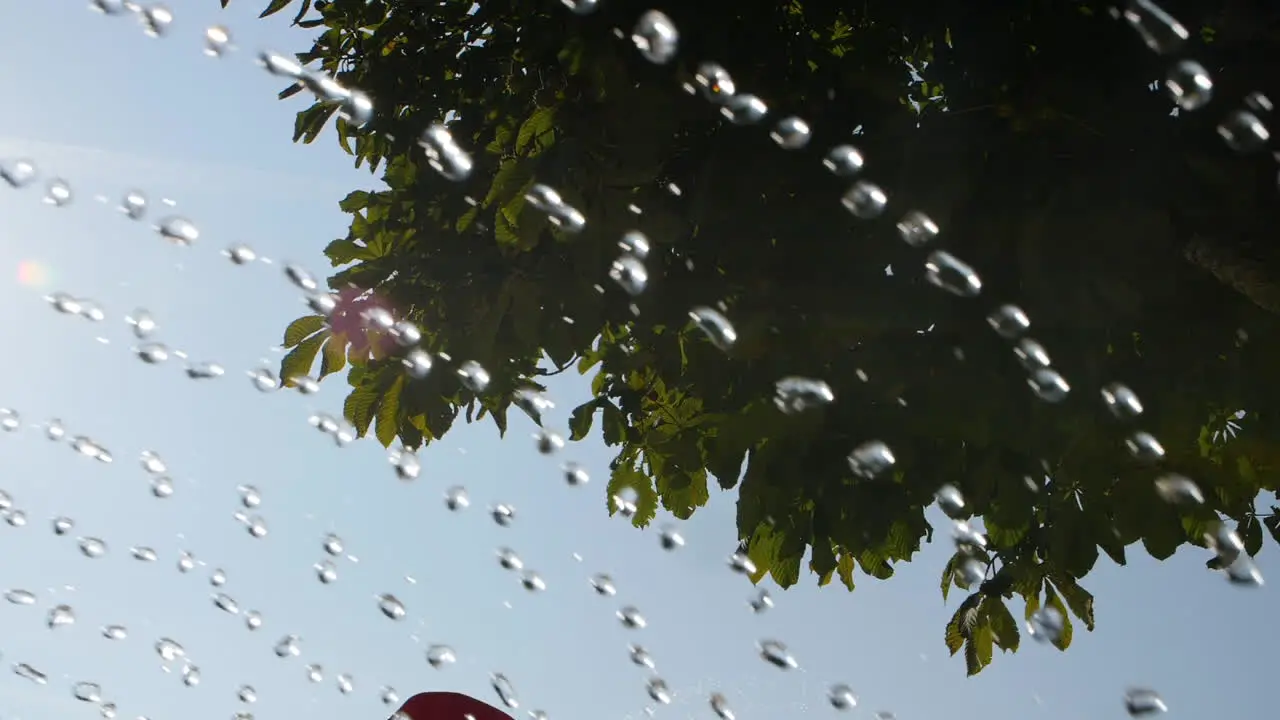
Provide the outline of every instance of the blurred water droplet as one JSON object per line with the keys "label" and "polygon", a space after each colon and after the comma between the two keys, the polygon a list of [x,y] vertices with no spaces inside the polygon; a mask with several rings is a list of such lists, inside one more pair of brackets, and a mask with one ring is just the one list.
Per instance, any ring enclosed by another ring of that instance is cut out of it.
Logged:
{"label": "blurred water droplet", "polygon": [[1245,110],[1237,110],[1231,112],[1217,127],[1217,133],[1231,150],[1241,153],[1255,152],[1267,144],[1270,138],[1270,131],[1255,114]]}
{"label": "blurred water droplet", "polygon": [[107,625],[102,628],[102,634],[104,638],[112,640],[123,640],[127,638],[128,633],[126,628],[121,625]]}
{"label": "blurred water droplet", "polygon": [[1004,304],[987,316],[987,321],[991,328],[999,335],[1007,339],[1015,338],[1028,330],[1030,326],[1030,320],[1026,313],[1018,306],[1010,304]]}
{"label": "blurred water droplet", "polygon": [[828,697],[829,701],[834,708],[841,711],[846,711],[856,708],[857,704],[857,699],[850,686],[846,684],[841,683],[831,686],[828,692]]}
{"label": "blurred water droplet", "polygon": [[1131,688],[1126,692],[1124,700],[1125,709],[1131,717],[1139,717],[1167,712],[1168,708],[1161,696],[1153,690],[1142,688]]}
{"label": "blurred water droplet", "polygon": [[770,135],[771,139],[780,147],[787,150],[796,150],[805,147],[811,139],[811,130],[809,124],[801,118],[793,116],[788,116],[778,121]]}
{"label": "blurred water droplet", "polygon": [[68,182],[60,178],[54,178],[47,184],[45,195],[43,199],[45,203],[57,207],[63,207],[69,205],[73,198],[73,193]]}
{"label": "blurred water droplet", "polygon": [[406,609],[402,602],[393,595],[389,594],[381,594],[378,599],[378,606],[383,615],[393,620],[403,620],[406,615]]}
{"label": "blurred water droplet", "polygon": [[200,233],[194,223],[187,219],[179,216],[171,216],[161,220],[155,228],[161,237],[173,244],[181,246],[189,246],[198,240]]}
{"label": "blurred water droplet", "polygon": [[135,190],[131,190],[124,193],[119,210],[132,220],[140,220],[145,216],[148,206],[148,202],[146,197],[141,191]]}
{"label": "blurred water droplet", "polygon": [[27,590],[21,589],[11,589],[5,593],[5,599],[10,603],[17,605],[33,605],[36,600],[35,594]]}
{"label": "blurred water droplet", "polygon": [[99,558],[105,555],[107,551],[107,545],[102,539],[94,537],[82,537],[79,541],[79,549],[84,556],[91,558]]}
{"label": "blurred water droplet", "polygon": [[280,658],[296,657],[300,655],[301,651],[299,644],[300,638],[295,635],[286,635],[277,642],[273,649],[274,654]]}
{"label": "blurred water droplet", "polygon": [[1187,29],[1152,0],[1126,0],[1126,5],[1121,16],[1137,33],[1150,50],[1163,54],[1169,54],[1178,51],[1189,37]]}
{"label": "blurred water droplet", "polygon": [[439,669],[447,665],[451,665],[455,663],[457,659],[454,651],[450,646],[439,644],[435,644],[428,647],[425,653],[426,660],[434,669]]}
{"label": "blurred water droplet", "polygon": [[642,629],[647,626],[647,622],[638,609],[633,606],[626,606],[617,611],[616,615],[624,627],[631,629]]}
{"label": "blurred water droplet", "polygon": [[721,115],[735,125],[750,125],[760,122],[768,113],[769,109],[767,104],[762,99],[752,94],[744,93],[730,96],[723,101],[723,105],[720,109]]}
{"label": "blurred water droplet", "polygon": [[73,625],[76,619],[74,611],[69,605],[61,604],[51,609],[47,617],[46,622],[47,626],[51,629]]}
{"label": "blurred water droplet", "polygon": [[672,694],[666,682],[660,678],[655,677],[648,680],[646,686],[646,690],[650,698],[661,704],[670,704],[672,698]]}
{"label": "blurred water droplet", "polygon": [[1205,501],[1204,494],[1195,482],[1185,476],[1174,474],[1169,474],[1161,477],[1153,482],[1158,496],[1166,503],[1181,505],[1202,505]]}
{"label": "blurred water droplet", "polygon": [[679,42],[679,34],[673,21],[666,15],[656,10],[649,10],[642,15],[637,22],[631,36],[632,41],[645,59],[656,64],[666,64],[674,58],[678,50]]}
{"label": "blurred water droplet", "polygon": [[729,706],[727,699],[723,694],[717,692],[711,694],[709,702],[713,711],[720,720],[736,720],[735,714]]}
{"label": "blurred water droplet", "polygon": [[94,703],[98,703],[102,701],[101,688],[98,684],[89,682],[77,682],[72,688],[72,694],[75,699],[85,702]]}
{"label": "blurred water droplet", "polygon": [[1207,70],[1195,60],[1184,59],[1178,61],[1173,65],[1165,79],[1165,87],[1174,102],[1183,110],[1194,111],[1209,103],[1213,95],[1213,81]]}
{"label": "blurred water droplet", "polygon": [[445,496],[445,503],[447,508],[452,511],[458,511],[469,507],[469,498],[465,488],[458,486],[453,486],[446,491]]}
{"label": "blurred water droplet", "polygon": [[940,232],[938,225],[926,214],[918,210],[911,210],[905,214],[896,226],[900,237],[909,245],[913,247],[922,247],[932,242],[936,239]]}
{"label": "blurred water droplet", "polygon": [[979,294],[983,285],[976,271],[965,263],[949,253],[938,250],[931,253],[926,260],[926,280],[932,285],[960,297],[973,297]]}
{"label": "blurred water droplet", "polygon": [[847,192],[842,196],[841,201],[845,208],[858,219],[872,219],[880,216],[884,211],[888,202],[888,195],[882,188],[875,184],[865,180],[859,180],[853,184]]}

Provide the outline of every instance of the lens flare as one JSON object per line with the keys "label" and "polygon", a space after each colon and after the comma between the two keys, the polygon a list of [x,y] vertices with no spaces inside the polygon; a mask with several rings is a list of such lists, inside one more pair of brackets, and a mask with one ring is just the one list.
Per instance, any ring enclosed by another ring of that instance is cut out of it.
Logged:
{"label": "lens flare", "polygon": [[49,280],[49,272],[45,265],[37,261],[31,260],[25,260],[18,263],[17,274],[17,278],[19,283],[24,286],[37,289],[45,287]]}

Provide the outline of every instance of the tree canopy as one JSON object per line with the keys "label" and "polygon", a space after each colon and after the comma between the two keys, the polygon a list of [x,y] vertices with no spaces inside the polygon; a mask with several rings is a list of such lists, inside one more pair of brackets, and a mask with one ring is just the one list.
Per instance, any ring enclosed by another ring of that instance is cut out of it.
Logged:
{"label": "tree canopy", "polygon": [[[944,485],[959,489],[965,507],[946,502],[954,518],[981,518],[981,537],[962,537],[940,583],[970,592],[945,630],[945,644],[975,673],[1020,642],[1009,600],[1020,597],[1027,617],[1054,607],[1064,623],[1049,639],[1065,650],[1075,622],[1094,629],[1093,597],[1079,584],[1103,555],[1122,565],[1135,543],[1160,560],[1187,544],[1216,547],[1215,568],[1233,560],[1216,528],[1233,529],[1248,556],[1261,551],[1264,529],[1280,542],[1280,509],[1257,498],[1280,488],[1280,285],[1275,284],[1276,166],[1267,152],[1233,152],[1216,128],[1235,122],[1234,150],[1260,150],[1265,136],[1245,137],[1232,115],[1280,64],[1277,11],[1250,0],[1168,4],[1187,35],[1173,34],[1149,2],[1128,4],[1155,41],[1092,0],[980,3],[802,0],[788,2],[552,0],[273,0],[262,15],[289,10],[316,37],[299,61],[374,99],[367,123],[324,96],[297,115],[294,141],[313,142],[336,114],[336,137],[357,165],[381,174],[384,190],[351,192],[341,203],[351,230],[326,246],[338,310],[298,319],[286,330],[282,378],[347,373],[346,417],[360,433],[415,448],[443,436],[457,419],[491,418],[503,432],[516,389],[537,386],[542,362],[592,375],[592,399],[572,411],[571,440],[597,433],[617,452],[606,494],[636,493],[635,525],[649,524],[659,506],[684,519],[708,502],[712,486],[737,490],[738,542],[760,578],[794,586],[806,566],[820,584],[890,577],[934,532],[924,514]],[[1177,111],[1163,81],[1175,61],[1190,58],[1211,69],[1214,99],[1203,109]],[[679,28],[679,55],[651,63],[630,36],[639,16],[657,7]],[[374,305],[417,325],[436,369],[408,368],[388,326],[362,321]],[[456,181],[436,172],[419,139],[437,123],[471,154],[472,171]],[[798,412],[774,398],[782,378],[823,380],[835,399]],[[1035,344],[1016,342],[989,327],[988,317],[1006,302],[1026,310]],[[977,270],[982,282],[944,292],[931,280],[953,255]],[[688,314],[695,307],[716,308],[733,323],[736,342],[716,342]],[[840,177],[823,166],[830,148],[847,143],[866,155],[858,177]],[[1146,411],[1108,412],[1099,390],[1119,380],[1139,393]],[[540,186],[553,187],[586,223],[541,212]],[[893,450],[878,476],[855,460],[878,442]],[[449,371],[475,360],[492,376],[483,390]],[[1025,380],[1050,367],[1071,385],[1031,392]],[[1203,497],[1170,503],[1173,476],[1193,478]],[[618,247],[635,230],[652,247]],[[643,266],[644,292],[628,293]],[[733,77],[707,75],[712,60]]]}

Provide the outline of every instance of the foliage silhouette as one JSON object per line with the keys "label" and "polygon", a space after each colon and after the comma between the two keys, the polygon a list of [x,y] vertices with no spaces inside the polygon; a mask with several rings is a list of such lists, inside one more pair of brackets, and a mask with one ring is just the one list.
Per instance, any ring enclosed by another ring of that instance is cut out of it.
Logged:
{"label": "foliage silhouette", "polygon": [[[1079,583],[1103,554],[1121,565],[1134,542],[1161,560],[1230,520],[1251,556],[1261,550],[1264,528],[1280,542],[1280,511],[1255,508],[1260,491],[1276,493],[1280,471],[1279,291],[1274,283],[1275,167],[1266,154],[1236,155],[1224,148],[1213,128],[1278,62],[1276,33],[1260,5],[1234,2],[1171,6],[1194,30],[1185,52],[1215,69],[1217,99],[1207,109],[1170,118],[1171,100],[1147,86],[1171,61],[1151,53],[1098,2],[966,3],[869,0],[855,12],[837,1],[601,3],[597,13],[579,17],[552,0],[414,1],[273,1],[264,13],[296,11],[295,24],[321,33],[298,59],[372,95],[379,111],[364,128],[338,117],[336,137],[357,164],[382,173],[383,190],[351,192],[340,204],[353,217],[349,233],[326,246],[340,307],[331,319],[300,317],[285,332],[284,378],[349,370],[345,415],[360,432],[415,447],[444,435],[456,419],[489,416],[504,433],[514,390],[536,384],[542,360],[593,375],[593,398],[572,413],[572,440],[596,431],[617,450],[607,493],[637,492],[636,526],[650,522],[659,506],[684,519],[708,501],[712,484],[737,491],[739,541],[757,569],[785,588],[799,581],[805,561],[822,586],[836,578],[852,591],[857,571],[883,580],[933,536],[925,511],[944,482],[956,485],[986,532],[985,580],[967,583],[960,551],[943,570],[942,593],[957,585],[970,592],[946,628],[945,643],[975,674],[992,661],[994,648],[1016,651],[1021,633],[1006,601],[1020,596],[1027,616],[1048,605],[1094,629],[1093,597]],[[738,89],[768,100],[772,118],[796,113],[814,127],[810,146],[792,152],[772,146],[768,127],[729,124],[702,96],[679,91],[701,59],[717,60],[734,75]],[[1009,343],[988,330],[984,318],[1000,302],[1018,302],[1074,390],[1063,403],[1044,403],[1029,391]],[[407,377],[396,346],[358,320],[375,302],[423,327],[423,348],[488,367],[493,383],[480,395],[461,387],[444,359],[425,380]],[[983,273],[981,298],[956,298],[928,285],[922,270],[924,252],[895,238],[893,223],[911,207],[925,210],[943,229],[938,242]],[[851,140],[868,150],[867,175],[890,193],[890,212],[876,221],[856,220],[840,205],[845,186],[821,167],[825,149]],[[1108,417],[1097,390],[1115,379],[1131,383],[1148,403],[1141,420],[1168,451],[1154,466],[1125,454],[1123,440],[1138,427]],[[682,60],[663,66],[647,63],[612,28],[627,28],[651,5],[667,11],[681,30]],[[464,182],[448,182],[429,167],[416,139],[449,111],[451,134],[472,151],[476,168]],[[648,290],[633,301],[607,278],[624,232],[641,229],[652,242]],[[834,389],[836,403],[797,415],[782,414],[769,395],[784,376],[821,377]],[[556,188],[589,219],[580,234],[556,228],[524,200],[534,180]],[[899,458],[889,477],[863,481],[849,472],[849,450],[872,438],[886,441]],[[709,343],[687,318],[691,306],[722,304],[739,338],[727,354]],[[1183,508],[1159,501],[1152,479],[1172,471],[1196,478],[1205,504]],[[319,102],[298,113],[293,140],[312,143],[335,115],[336,105]],[[1069,618],[1057,646],[1072,642]]]}

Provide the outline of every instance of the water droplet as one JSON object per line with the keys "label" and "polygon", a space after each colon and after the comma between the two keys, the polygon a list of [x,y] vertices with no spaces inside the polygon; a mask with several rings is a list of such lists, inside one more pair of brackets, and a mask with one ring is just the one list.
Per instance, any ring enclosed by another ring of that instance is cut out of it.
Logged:
{"label": "water droplet", "polygon": [[760,122],[768,113],[768,106],[763,100],[752,94],[745,93],[743,94],[736,94],[724,100],[723,105],[720,110],[722,116],[735,125],[750,125]]}
{"label": "water droplet", "polygon": [[102,634],[104,638],[112,640],[122,640],[127,639],[128,633],[126,628],[121,625],[107,625],[102,628]]}
{"label": "water droplet", "polygon": [[664,704],[670,704],[672,698],[672,694],[666,682],[660,678],[655,677],[648,680],[646,686],[646,690],[650,698],[659,703]]}
{"label": "water droplet", "polygon": [[237,265],[244,265],[252,262],[257,259],[257,255],[255,251],[247,245],[241,244],[237,244],[231,246],[224,251],[224,255],[233,263]]}
{"label": "water droplet", "polygon": [[242,685],[237,692],[237,697],[241,702],[250,704],[257,701],[257,693],[254,687],[250,685]]}
{"label": "water droplet", "polygon": [[1138,717],[1167,712],[1168,708],[1161,696],[1153,690],[1142,688],[1131,688],[1126,692],[1124,700],[1125,709],[1131,717]]}
{"label": "water droplet", "polygon": [[671,525],[666,525],[661,528],[659,535],[661,547],[665,550],[672,551],[680,548],[684,546],[685,540],[675,527]]}
{"label": "water droplet", "polygon": [[1200,64],[1193,60],[1185,59],[1176,62],[1170,70],[1165,80],[1165,87],[1174,102],[1183,110],[1193,111],[1205,106],[1213,97],[1213,81],[1208,71]]}
{"label": "water droplet", "polygon": [[540,454],[547,455],[553,454],[563,449],[565,444],[563,437],[556,433],[544,430],[534,435],[537,448]]}
{"label": "water droplet", "polygon": [[248,373],[254,387],[261,392],[267,393],[275,391],[279,389],[281,385],[280,379],[274,372],[267,368],[259,368]]}
{"label": "water droplet", "polygon": [[626,606],[617,611],[616,615],[625,628],[632,629],[642,629],[647,626],[647,622],[638,609],[633,606]]}
{"label": "water droplet", "polygon": [[922,247],[932,242],[941,233],[938,225],[926,214],[917,210],[910,210],[897,224],[897,231],[904,242],[913,247]]}
{"label": "water droplet", "polygon": [[12,527],[24,527],[27,522],[27,517],[24,511],[17,509],[5,509],[3,512],[5,521]]}
{"label": "water droplet", "polygon": [[616,595],[616,587],[611,577],[606,574],[597,574],[590,579],[590,584],[597,594],[604,596],[611,596]]}
{"label": "water droplet", "polygon": [[101,688],[98,684],[89,682],[77,682],[72,688],[72,694],[75,699],[85,702],[98,704],[102,699],[101,692]]}
{"label": "water droplet", "polygon": [[149,37],[158,38],[166,34],[174,19],[172,12],[163,4],[154,4],[142,9],[139,17],[144,27],[144,31]]}
{"label": "water droplet", "polygon": [[379,694],[381,702],[385,705],[394,705],[399,703],[399,697],[395,689],[389,686],[385,686],[380,689]]}
{"label": "water droplet", "polygon": [[631,36],[632,41],[645,59],[656,64],[666,64],[674,58],[678,50],[679,42],[679,34],[672,20],[664,14],[656,10],[649,10],[642,15],[637,22]]}
{"label": "water droplet", "polygon": [[469,498],[465,488],[458,486],[453,486],[446,491],[445,496],[445,503],[447,508],[452,511],[458,511],[469,507]]}
{"label": "water droplet", "polygon": [[182,573],[189,573],[196,567],[196,561],[193,555],[190,552],[184,551],[180,553],[176,568]]}
{"label": "water droplet", "polygon": [[21,417],[17,411],[7,408],[0,408],[0,428],[7,432],[14,432],[21,428]]}
{"label": "water droplet", "polygon": [[211,379],[223,376],[226,370],[220,365],[212,362],[199,362],[188,365],[185,371],[188,378],[196,380]]}
{"label": "water droplet", "polygon": [[1154,483],[1157,494],[1164,502],[1179,505],[1202,505],[1205,501],[1204,494],[1196,483],[1185,476],[1174,474],[1160,476]]}
{"label": "water droplet", "polygon": [[132,220],[140,220],[145,216],[148,205],[147,197],[140,191],[136,190],[130,190],[124,194],[119,210]]}
{"label": "water droplet", "polygon": [[1049,367],[1052,363],[1049,355],[1040,343],[1030,338],[1022,338],[1016,344],[1013,351],[1020,363],[1026,370],[1031,371]]}
{"label": "water droplet", "polygon": [[258,515],[252,515],[246,519],[245,523],[247,531],[253,538],[263,538],[268,534],[269,530],[265,519]]}
{"label": "water droplet", "polygon": [[736,720],[735,714],[729,706],[727,699],[721,692],[711,693],[709,702],[712,709],[720,720]]}
{"label": "water droplet", "polygon": [[473,165],[470,155],[457,144],[447,129],[442,125],[436,124],[428,128],[419,139],[419,144],[423,149],[430,165],[446,179],[460,181],[469,176]]}
{"label": "water droplet", "polygon": [[872,479],[887,470],[895,464],[896,458],[887,445],[881,441],[876,440],[865,443],[854,449],[848,457],[849,466],[856,476],[866,479]]}
{"label": "water droplet", "polygon": [[838,176],[845,177],[854,175],[861,171],[865,164],[865,159],[861,151],[850,145],[840,145],[829,149],[823,160],[823,165],[832,173]]}
{"label": "water droplet", "polygon": [[300,638],[295,635],[286,635],[279,640],[273,649],[274,654],[280,658],[296,657],[300,655],[301,651],[299,644]]}
{"label": "water droplet", "polygon": [[785,645],[779,641],[775,640],[764,640],[759,644],[758,649],[762,658],[767,662],[781,669],[791,669],[796,668],[798,664]]}
{"label": "water droplet", "polygon": [[68,182],[60,178],[55,178],[50,180],[46,188],[45,195],[43,199],[45,203],[57,207],[63,207],[69,205],[73,199],[73,193]]}
{"label": "water droplet", "polygon": [[184,685],[188,687],[194,687],[200,684],[201,678],[201,673],[199,667],[191,664],[185,664],[182,670],[182,680]]}
{"label": "water droplet", "polygon": [[491,515],[495,523],[502,527],[508,527],[513,523],[516,514],[514,508],[505,504],[496,504],[491,511]]}
{"label": "water droplet", "polygon": [[488,386],[490,381],[489,373],[476,361],[466,361],[457,369],[457,374],[464,386],[469,390],[477,394],[483,393]]}
{"label": "water droplet", "polygon": [[247,628],[252,631],[260,629],[263,624],[263,619],[261,613],[255,610],[252,610],[245,613],[245,623]]}
{"label": "water droplet", "polygon": [[598,8],[599,0],[561,0],[562,4],[573,12],[580,15],[585,15],[593,12]]}
{"label": "water droplet", "polygon": [[179,216],[171,216],[161,220],[156,227],[157,232],[170,243],[181,246],[189,246],[199,239],[199,229],[189,220]]}
{"label": "water droplet", "polygon": [[73,609],[69,605],[61,604],[51,609],[46,620],[47,626],[51,629],[72,625],[76,619]]}
{"label": "water droplet", "polygon": [[499,564],[503,569],[516,571],[523,569],[523,562],[515,551],[509,548],[503,547],[498,549],[496,553]]}
{"label": "water droplet", "polygon": [[1038,397],[1047,402],[1055,403],[1063,401],[1070,392],[1070,386],[1060,373],[1051,368],[1040,368],[1031,373],[1027,381],[1029,386]]}
{"label": "water droplet", "polygon": [[571,486],[577,486],[589,483],[589,476],[585,469],[575,462],[567,462],[562,467],[563,475],[567,484]]}
{"label": "water droplet", "polygon": [[14,674],[21,678],[25,679],[40,685],[45,685],[48,681],[47,675],[28,664],[24,663],[18,663],[13,666],[13,670]]}
{"label": "water droplet", "polygon": [[1117,383],[1110,383],[1103,388],[1101,392],[1106,407],[1116,417],[1122,419],[1130,419],[1143,414],[1144,408],[1136,393],[1123,384]]}
{"label": "water droplet", "polygon": [[613,262],[608,273],[609,277],[616,283],[629,295],[634,297],[642,294],[647,286],[648,274],[643,262],[639,257],[625,253]]}
{"label": "water droplet", "polygon": [[406,614],[406,609],[402,602],[393,595],[389,594],[381,594],[378,599],[379,610],[388,618],[399,621],[405,618]]}
{"label": "water droplet", "polygon": [[1217,132],[1231,150],[1241,153],[1254,152],[1262,148],[1270,139],[1270,132],[1257,116],[1247,110],[1237,110],[1230,113],[1217,127]]}
{"label": "water droplet", "polygon": [[1065,620],[1060,611],[1053,607],[1044,607],[1033,612],[1027,622],[1028,634],[1038,642],[1059,643],[1065,628]]}
{"label": "water droplet", "polygon": [[736,86],[732,77],[728,71],[719,64],[712,62],[702,62],[698,66],[694,76],[695,82],[703,97],[714,103],[721,104],[725,103],[736,94]]}
{"label": "water droplet", "polygon": [[336,565],[331,561],[325,560],[316,564],[314,567],[317,577],[322,584],[330,584],[336,581],[338,576]]}
{"label": "water droplet", "polygon": [[[61,440],[65,437],[65,428],[63,424],[60,420],[55,418],[50,420],[46,425],[46,437],[50,440],[56,441]],[[3,416],[3,410],[0,410],[0,416]]]}
{"label": "water droplet", "polygon": [[205,54],[211,57],[220,57],[231,49],[231,39],[229,29],[219,25],[207,28],[205,35],[205,45],[204,50]]}
{"label": "water droplet", "polygon": [[531,592],[539,592],[546,589],[546,584],[542,577],[537,573],[531,570],[527,570],[521,574],[521,583],[524,588]]}
{"label": "water droplet", "polygon": [[786,414],[794,414],[829,404],[834,401],[834,393],[826,382],[814,379],[799,377],[787,377],[778,381],[775,386],[775,396],[774,401],[779,410]]}
{"label": "water droplet", "polygon": [[351,675],[344,673],[338,675],[336,678],[336,683],[340,692],[343,694],[349,694],[354,691],[354,681]]}
{"label": "water droplet", "polygon": [[737,342],[737,333],[734,327],[724,315],[710,307],[696,307],[688,313],[696,327],[701,330],[711,343],[723,351],[728,351]]}
{"label": "water droplet", "polygon": [[1030,325],[1030,320],[1026,313],[1018,306],[1010,304],[1004,304],[987,316],[987,321],[991,328],[999,335],[1007,339],[1015,338],[1028,330]]}
{"label": "water droplet", "polygon": [[1189,37],[1189,33],[1184,26],[1151,0],[1127,0],[1122,16],[1127,23],[1136,31],[1148,48],[1158,53],[1167,54],[1177,52]]}
{"label": "water droplet", "polygon": [[811,129],[807,122],[798,117],[788,116],[778,121],[770,135],[771,139],[780,147],[787,150],[794,150],[803,148],[808,144],[811,138]]}
{"label": "water droplet", "polygon": [[36,600],[35,594],[30,591],[22,589],[11,589],[5,593],[5,599],[10,603],[17,605],[33,605]]}
{"label": "water droplet", "polygon": [[186,656],[185,648],[176,641],[166,637],[162,637],[155,643],[154,648],[157,654],[166,662],[172,662]]}
{"label": "water droplet", "polygon": [[629,656],[632,662],[639,666],[654,669],[655,665],[654,661],[646,649],[639,645],[631,644],[629,647]]}
{"label": "water droplet", "polygon": [[829,701],[834,708],[841,711],[846,711],[856,708],[857,704],[857,699],[851,688],[846,683],[832,685],[828,692],[828,697]]}
{"label": "water droplet", "polygon": [[759,588],[748,601],[748,605],[754,613],[758,614],[766,611],[774,607],[774,602],[767,589]]}
{"label": "water droplet", "polygon": [[157,554],[152,548],[140,546],[134,546],[130,551],[132,556],[139,561],[148,562],[155,562],[157,559]]}
{"label": "water droplet", "polygon": [[107,551],[107,545],[102,539],[94,537],[82,537],[79,541],[79,549],[84,556],[91,558],[99,558],[105,555]]}
{"label": "water droplet", "polygon": [[138,346],[134,351],[138,358],[149,364],[159,364],[168,360],[171,353],[165,344],[157,342],[149,342]]}
{"label": "water droplet", "polygon": [[856,217],[862,219],[872,219],[880,216],[884,211],[888,202],[888,197],[885,191],[877,185],[868,181],[861,180],[854,183],[841,199],[842,203],[847,210]]}
{"label": "water droplet", "polygon": [[395,469],[397,477],[404,481],[412,481],[419,477],[421,470],[420,460],[414,452],[406,448],[401,448],[389,453],[389,459]]}
{"label": "water droplet", "polygon": [[965,513],[966,503],[960,490],[952,484],[946,484],[936,491],[935,496],[940,508],[945,514],[954,519],[960,517]]}
{"label": "water droplet", "polygon": [[1149,433],[1142,431],[1137,431],[1125,440],[1126,447],[1132,456],[1140,460],[1148,462],[1154,462],[1164,457],[1165,450],[1159,441]]}
{"label": "water droplet", "polygon": [[457,659],[454,650],[447,645],[439,644],[433,644],[426,649],[425,656],[427,661],[434,669],[439,669],[447,665],[451,665],[455,663]]}
{"label": "water droplet", "polygon": [[926,280],[932,285],[960,297],[974,297],[980,293],[983,285],[981,279],[973,268],[949,253],[937,249],[931,253],[926,260]]}

